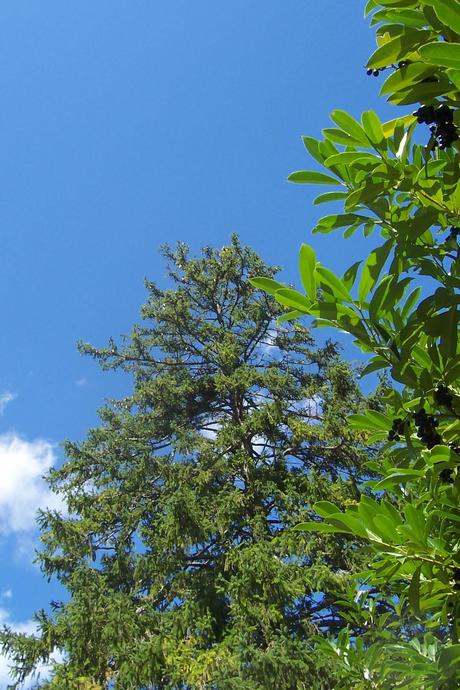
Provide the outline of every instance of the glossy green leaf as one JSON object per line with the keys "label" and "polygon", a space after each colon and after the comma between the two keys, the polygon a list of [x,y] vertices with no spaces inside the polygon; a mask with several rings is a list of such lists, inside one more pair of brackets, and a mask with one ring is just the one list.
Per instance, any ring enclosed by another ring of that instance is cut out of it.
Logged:
{"label": "glossy green leaf", "polygon": [[360,372],[360,376],[363,377],[371,373],[373,373],[382,369],[388,367],[388,362],[384,358],[379,356],[375,356]]}
{"label": "glossy green leaf", "polygon": [[398,542],[397,535],[395,528],[395,524],[387,515],[379,514],[374,517],[374,525],[375,527],[384,539],[386,542],[391,543]]}
{"label": "glossy green leaf", "polygon": [[405,127],[409,125],[414,123],[415,119],[414,116],[412,114],[401,117],[393,119],[382,123],[382,128],[384,133],[385,139],[393,136],[396,128],[399,126]]}
{"label": "glossy green leaf", "polygon": [[432,42],[421,47],[419,51],[422,58],[425,62],[436,65],[449,68],[460,69],[460,43]]}
{"label": "glossy green leaf", "polygon": [[439,657],[438,664],[441,671],[449,673],[450,669],[454,668],[458,668],[460,664],[460,644],[454,644],[444,648],[441,652]]}
{"label": "glossy green leaf", "polygon": [[342,200],[347,197],[347,192],[326,192],[316,197],[313,202],[314,205],[318,205],[322,203],[326,203],[331,201]]}
{"label": "glossy green leaf", "polygon": [[446,369],[444,375],[444,381],[446,385],[456,384],[460,389],[459,381],[460,383],[460,362],[453,361]]}
{"label": "glossy green leaf", "polygon": [[367,0],[365,7],[364,16],[366,17],[374,8],[378,6],[378,4],[377,0]]}
{"label": "glossy green leaf", "polygon": [[395,281],[396,279],[394,275],[387,275],[381,279],[379,285],[375,290],[369,303],[369,314],[371,321],[378,322],[386,315],[382,308],[391,286]]}
{"label": "glossy green leaf", "polygon": [[375,162],[377,165],[382,160],[373,154],[362,151],[348,151],[335,154],[326,159],[324,163],[325,167],[331,167],[343,165],[349,166],[359,161],[368,161]]}
{"label": "glossy green leaf", "polygon": [[331,118],[336,125],[357,141],[359,141],[361,145],[367,147],[369,144],[368,138],[363,128],[358,121],[346,112],[341,110],[333,110],[330,115]]}
{"label": "glossy green leaf", "polygon": [[429,4],[433,7],[436,14],[440,20],[458,34],[460,34],[460,2],[457,0],[430,0]]}
{"label": "glossy green leaf", "polygon": [[446,160],[430,160],[419,172],[416,178],[416,182],[422,179],[428,179],[435,176],[436,174],[444,169],[448,163]]}
{"label": "glossy green leaf", "polygon": [[251,285],[257,289],[261,290],[272,295],[274,295],[277,291],[286,287],[284,284],[277,281],[273,279],[264,277],[255,277],[250,279]]}
{"label": "glossy green leaf", "polygon": [[423,63],[409,63],[406,67],[396,70],[386,79],[381,88],[380,95],[386,95],[414,85],[433,74],[435,72],[435,68]]}
{"label": "glossy green leaf", "polygon": [[[350,146],[362,146],[361,141],[349,135],[341,129],[331,128],[326,128],[322,130],[323,136],[331,142],[341,145]],[[332,153],[329,155],[333,155]]]}
{"label": "glossy green leaf", "polygon": [[447,442],[451,442],[458,443],[460,440],[460,420],[456,420],[443,429],[443,440]]}
{"label": "glossy green leaf", "polygon": [[349,533],[349,529],[342,527],[342,528],[334,526],[328,523],[320,522],[305,522],[295,525],[292,529],[296,531],[314,532],[327,533]]}
{"label": "glossy green leaf", "polygon": [[304,312],[297,310],[292,310],[282,315],[276,319],[276,323],[280,324],[294,320],[296,320],[303,316],[304,316]]}
{"label": "glossy green leaf", "polygon": [[458,463],[459,457],[457,453],[453,449],[448,446],[444,445],[435,445],[426,455],[430,463],[447,462],[451,462]]}
{"label": "glossy green leaf", "polygon": [[362,115],[362,123],[367,136],[374,146],[379,149],[386,149],[386,141],[383,130],[382,123],[374,111],[365,111]]}
{"label": "glossy green leaf", "polygon": [[312,303],[310,299],[309,299],[294,289],[286,288],[283,285],[283,288],[276,291],[274,295],[278,302],[283,305],[300,311],[307,314]]}
{"label": "glossy green leaf", "polygon": [[321,283],[328,285],[331,289],[335,297],[339,300],[344,300],[352,303],[352,298],[342,280],[331,271],[323,266],[317,266],[317,274],[319,275]]}
{"label": "glossy green leaf", "polygon": [[354,414],[347,417],[347,422],[352,428],[381,431],[390,431],[392,423],[386,416],[379,412],[367,410],[365,414]]}
{"label": "glossy green leaf", "polygon": [[371,25],[373,25],[383,21],[387,22],[391,22],[396,24],[401,23],[408,27],[417,28],[424,28],[426,25],[426,20],[424,16],[420,11],[407,9],[408,10],[400,9],[383,9],[374,13],[371,20]]}
{"label": "glossy green leaf", "polygon": [[408,54],[415,50],[429,39],[430,31],[411,29],[407,29],[403,34],[394,38],[378,48],[371,56],[367,64],[367,68],[379,69],[402,60],[408,56]]}
{"label": "glossy green leaf", "polygon": [[324,157],[321,152],[320,147],[320,142],[312,137],[308,136],[302,136],[302,140],[305,147],[310,154],[315,160],[321,164],[324,162]]}
{"label": "glossy green leaf", "polygon": [[353,515],[349,512],[345,513],[342,513],[331,516],[328,518],[328,522],[334,525],[339,528],[342,528],[349,531],[349,533],[354,534],[358,536],[366,538],[368,536],[366,530],[362,524],[358,516]]}
{"label": "glossy green leaf", "polygon": [[392,309],[398,304],[403,297],[409,285],[413,279],[412,277],[405,277],[400,281],[396,283],[391,284],[389,289],[383,301],[382,308],[385,311]]}
{"label": "glossy green leaf", "polygon": [[360,187],[349,194],[345,203],[345,210],[348,211],[363,203],[373,201],[375,200],[384,193],[384,187],[380,184],[372,182],[367,182]]}
{"label": "glossy green leaf", "polygon": [[447,78],[442,78],[435,82],[422,82],[406,89],[402,89],[391,95],[388,99],[389,102],[395,105],[411,105],[419,102],[430,101],[439,96],[441,96],[447,93],[451,90],[450,84]]}
{"label": "glossy green leaf", "polygon": [[415,506],[411,503],[407,503],[404,507],[404,513],[406,517],[407,524],[417,539],[422,545],[426,540],[425,530],[426,532],[426,525],[423,513]]}
{"label": "glossy green leaf", "polygon": [[321,218],[318,222],[313,232],[323,234],[328,233],[338,228],[355,224],[356,222],[363,223],[368,221],[368,217],[363,215],[355,214],[334,214]]}
{"label": "glossy green leaf", "polygon": [[291,173],[288,177],[288,181],[297,183],[308,184],[327,184],[340,185],[340,182],[335,178],[326,174],[320,172],[314,171],[307,171],[298,171]]}
{"label": "glossy green leaf", "polygon": [[313,505],[313,509],[320,517],[326,518],[334,514],[341,513],[340,509],[334,504],[328,501],[319,501]]}
{"label": "glossy green leaf", "polygon": [[316,299],[316,278],[315,274],[316,256],[314,251],[310,245],[302,244],[300,249],[299,258],[299,268],[302,284],[308,296],[312,301]]}
{"label": "glossy green leaf", "polygon": [[362,273],[358,289],[358,298],[360,302],[363,302],[376,283],[393,247],[394,241],[391,239],[386,242],[381,246],[373,250],[369,255],[363,267]]}
{"label": "glossy green leaf", "polygon": [[412,576],[411,582],[408,591],[408,599],[414,613],[417,617],[420,617],[420,584],[421,566],[418,566]]}
{"label": "glossy green leaf", "polygon": [[404,484],[409,481],[423,477],[426,472],[415,470],[406,470],[402,469],[391,473],[387,476],[373,484],[374,491],[381,491],[396,486],[400,484]]}
{"label": "glossy green leaf", "polygon": [[[458,340],[458,321],[459,313],[455,304],[444,314],[440,317],[444,320],[441,332],[440,353],[446,358],[450,358],[455,356],[457,352]],[[429,322],[432,323],[434,319]]]}
{"label": "glossy green leaf", "polygon": [[378,0],[377,4],[385,7],[398,8],[408,9],[417,7],[420,3],[415,0]]}
{"label": "glossy green leaf", "polygon": [[419,301],[422,290],[423,289],[419,286],[413,290],[409,295],[406,300],[402,308],[401,313],[401,317],[403,321],[406,321],[409,316]]}
{"label": "glossy green leaf", "polygon": [[339,302],[320,301],[314,304],[313,303],[308,312],[313,316],[330,320],[337,320],[346,315],[354,322],[359,320],[359,318],[353,310]]}
{"label": "glossy green leaf", "polygon": [[454,85],[457,90],[460,90],[460,69],[447,69],[446,72],[447,75],[450,80]]}
{"label": "glossy green leaf", "polygon": [[344,284],[348,291],[352,289],[356,279],[359,267],[362,262],[358,261],[351,266],[347,269],[342,278]]}

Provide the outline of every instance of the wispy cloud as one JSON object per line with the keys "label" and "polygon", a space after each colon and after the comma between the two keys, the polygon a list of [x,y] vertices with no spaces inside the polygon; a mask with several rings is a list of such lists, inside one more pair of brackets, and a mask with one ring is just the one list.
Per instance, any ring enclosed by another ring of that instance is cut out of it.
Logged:
{"label": "wispy cloud", "polygon": [[62,499],[50,491],[42,476],[56,463],[55,447],[48,441],[40,439],[28,441],[13,433],[0,434],[0,535],[16,534],[18,536],[30,533],[35,527],[36,513],[39,508],[53,508],[58,509],[62,507]]}
{"label": "wispy cloud", "polygon": [[0,416],[4,413],[6,406],[17,397],[17,394],[13,393],[9,391],[4,391],[0,393]]}
{"label": "wispy cloud", "polygon": [[81,377],[75,381],[75,385],[78,387],[83,387],[87,385],[88,385],[88,381],[86,377]]}

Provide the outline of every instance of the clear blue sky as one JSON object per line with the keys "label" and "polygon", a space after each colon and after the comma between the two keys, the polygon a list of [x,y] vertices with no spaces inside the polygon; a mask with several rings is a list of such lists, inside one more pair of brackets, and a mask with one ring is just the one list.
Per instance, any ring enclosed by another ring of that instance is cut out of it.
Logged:
{"label": "clear blue sky", "polygon": [[302,240],[314,243],[323,262],[341,272],[353,261],[359,240],[341,243],[338,235],[309,237],[315,219],[328,211],[310,206],[316,191],[286,183],[289,171],[312,166],[300,142],[300,134],[318,135],[333,108],[344,108],[356,115],[372,107],[385,118],[394,115],[377,96],[379,80],[366,76],[363,66],[375,40],[363,19],[363,2],[292,0],[194,0],[4,0],[0,6],[0,218],[2,334],[0,340],[0,575],[0,617],[26,629],[35,607],[45,605],[57,593],[30,563],[34,540],[32,510],[50,500],[39,476],[50,462],[61,460],[59,444],[64,438],[79,439],[97,419],[96,412],[105,397],[118,395],[124,383],[111,374],[101,374],[93,362],[81,358],[74,346],[78,338],[103,346],[109,336],[130,331],[144,297],[143,278],[147,276],[165,286],[164,267],[156,251],[163,242],[187,241],[196,251],[204,244],[223,246],[235,230],[269,262],[285,265],[284,279],[296,282],[297,251]]}

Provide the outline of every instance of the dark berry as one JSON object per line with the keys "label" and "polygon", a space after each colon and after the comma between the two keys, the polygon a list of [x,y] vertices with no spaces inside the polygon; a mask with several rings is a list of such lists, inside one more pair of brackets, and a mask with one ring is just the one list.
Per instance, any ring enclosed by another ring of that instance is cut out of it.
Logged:
{"label": "dark berry", "polygon": [[446,104],[442,104],[436,109],[435,116],[436,121],[440,123],[453,124],[453,111]]}
{"label": "dark berry", "polygon": [[448,483],[453,483],[452,469],[446,468],[441,471],[439,476],[441,480],[442,481]]}
{"label": "dark berry", "polygon": [[372,68],[368,68],[366,71],[366,74],[369,76],[373,75],[373,70]]}
{"label": "dark berry", "polygon": [[437,404],[445,406],[450,408],[452,405],[453,397],[449,390],[446,386],[439,385],[434,393],[434,399]]}

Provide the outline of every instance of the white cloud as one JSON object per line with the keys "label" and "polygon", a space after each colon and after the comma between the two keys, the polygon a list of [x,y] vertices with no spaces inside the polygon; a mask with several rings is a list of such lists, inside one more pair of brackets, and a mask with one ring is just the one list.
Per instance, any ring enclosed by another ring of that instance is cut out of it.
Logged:
{"label": "white cloud", "polygon": [[[21,622],[15,622],[11,620],[10,612],[0,607],[0,627],[7,624],[13,631],[30,635],[38,632],[36,622],[32,620]],[[41,681],[48,677],[52,668],[52,664],[46,664],[42,663],[37,665],[36,671],[33,675],[29,676],[21,687],[25,690],[32,687],[40,677]],[[10,672],[10,661],[6,656],[0,654],[0,687],[5,688],[13,682]],[[57,651],[52,654],[51,659],[56,662],[62,661],[63,655]]]}
{"label": "white cloud", "polygon": [[9,391],[5,391],[1,393],[0,394],[0,416],[4,413],[6,406],[17,397],[17,394],[13,393]]}
{"label": "white cloud", "polygon": [[39,508],[46,508],[57,509],[62,508],[62,501],[60,497],[50,491],[42,477],[56,462],[55,447],[47,441],[40,439],[29,441],[25,440],[13,433],[0,434],[0,535],[28,533],[36,527],[36,513]]}
{"label": "white cloud", "polygon": [[81,377],[75,381],[75,385],[78,387],[83,387],[87,385],[88,383],[88,381],[86,377]]}
{"label": "white cloud", "polygon": [[4,600],[5,599],[11,599],[13,595],[12,590],[10,589],[6,589],[8,590],[5,590],[0,593],[0,599]]}

